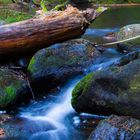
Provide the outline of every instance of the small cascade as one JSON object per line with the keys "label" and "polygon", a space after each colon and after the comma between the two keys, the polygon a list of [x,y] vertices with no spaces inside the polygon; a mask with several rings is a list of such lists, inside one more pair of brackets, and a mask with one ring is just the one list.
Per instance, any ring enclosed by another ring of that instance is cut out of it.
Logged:
{"label": "small cascade", "polygon": [[[34,105],[28,106],[30,107],[26,110],[21,111],[20,116],[20,118],[22,118],[39,123],[43,121],[44,123],[48,124],[53,128],[51,129],[46,131],[46,129],[43,130],[33,134],[30,138],[32,140],[39,140],[37,139],[46,140],[46,139],[53,140],[62,140],[62,138],[66,140],[68,139],[67,134],[68,133],[67,126],[64,122],[67,115],[74,112],[74,111],[71,105],[71,95],[72,91],[75,86],[80,80],[83,77],[78,77],[73,80],[70,81],[64,88],[60,90],[59,95],[55,100],[54,102],[50,104],[48,101],[43,101],[48,103],[49,104],[45,103],[46,108],[47,108],[45,114],[43,111],[45,110],[44,108],[42,111],[42,106],[38,102],[34,107]],[[42,112],[40,112],[40,115],[36,114],[34,109],[33,112],[32,111],[31,107],[35,108],[36,105],[37,110],[36,111],[40,109]],[[38,128],[38,125],[37,126]]]}
{"label": "small cascade", "polygon": [[[54,140],[70,140],[70,136],[69,138],[70,133],[69,128],[70,130],[73,126],[74,125],[70,124],[70,121],[66,121],[69,119],[69,115],[72,114],[76,114],[71,105],[71,99],[72,91],[77,84],[82,78],[84,75],[80,76],[79,76],[69,81],[58,93],[57,97],[52,97],[54,96],[50,95],[50,100],[46,98],[46,99],[40,102],[34,103],[32,103],[29,107],[21,109],[21,111],[19,117],[33,122],[33,125],[36,124],[34,127],[37,127],[41,129],[41,131],[36,131],[30,136],[30,140],[47,140],[45,139]],[[85,74],[90,73],[88,72],[93,71],[100,70],[111,65],[120,58],[115,58],[113,59],[106,59],[104,60],[106,61],[99,64],[94,64],[89,70],[85,71]],[[48,124],[48,127],[44,127],[44,129],[42,129],[42,127],[40,124],[47,126]],[[49,126],[49,130],[48,128]]]}

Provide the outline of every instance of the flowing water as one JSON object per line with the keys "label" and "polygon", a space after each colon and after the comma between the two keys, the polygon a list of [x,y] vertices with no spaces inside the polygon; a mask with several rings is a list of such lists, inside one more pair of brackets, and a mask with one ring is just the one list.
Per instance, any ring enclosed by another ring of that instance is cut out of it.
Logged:
{"label": "flowing water", "polygon": [[[86,140],[89,134],[87,131],[79,129],[75,126],[79,124],[80,122],[78,115],[73,109],[71,105],[71,94],[73,89],[83,76],[91,71],[94,71],[102,69],[109,66],[110,65],[117,61],[123,54],[121,54],[114,49],[110,48],[105,52],[101,58],[97,59],[96,63],[93,66],[86,70],[84,75],[78,76],[68,81],[64,87],[60,89],[57,93],[53,94],[50,94],[41,101],[35,102],[30,103],[27,107],[21,108],[19,114],[16,116],[26,121],[25,125],[29,126],[28,122],[31,122],[32,128],[34,130],[32,134],[29,134],[28,139],[31,140]],[[139,23],[140,21],[140,15],[137,13],[140,13],[140,8],[138,7],[131,7],[127,8],[121,8],[111,9],[107,11],[96,20],[89,28],[85,33],[83,37],[93,42],[99,42],[97,43],[106,42],[103,37],[108,33],[117,31],[119,28],[125,25],[132,23]]]}

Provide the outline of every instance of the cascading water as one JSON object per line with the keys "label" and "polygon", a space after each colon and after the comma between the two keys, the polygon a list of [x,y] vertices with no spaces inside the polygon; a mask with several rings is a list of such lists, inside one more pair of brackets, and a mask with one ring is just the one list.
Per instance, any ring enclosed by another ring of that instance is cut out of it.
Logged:
{"label": "cascading water", "polygon": [[[69,81],[57,94],[57,96],[54,96],[50,95],[49,97],[42,101],[41,102],[33,103],[29,106],[26,108],[21,109],[21,113],[20,113],[19,117],[27,120],[37,124],[37,123],[39,124],[34,126],[40,128],[40,130],[32,134],[29,139],[32,140],[70,140],[71,138],[72,129],[73,125],[71,124],[69,116],[75,113],[71,105],[71,95],[72,91],[76,85],[81,79],[84,75],[80,76],[79,76]],[[100,64],[95,64],[87,70],[85,70],[85,73],[90,73],[88,72],[93,71],[100,70],[111,65],[120,58],[113,58],[115,59],[110,58],[101,60]],[[49,129],[45,127],[42,130],[42,125],[46,125],[44,124],[48,125]],[[79,139],[82,140],[82,137]],[[73,138],[72,138],[73,140],[75,139]]]}
{"label": "cascading water", "polygon": [[[37,107],[37,110],[34,110],[32,113],[30,109],[32,108],[31,106],[25,111],[21,112],[20,117],[25,118],[29,120],[36,121],[43,121],[44,123],[48,123],[48,122],[54,127],[52,127],[53,129],[46,131],[45,130],[37,133],[33,134],[30,139],[33,140],[37,139],[46,140],[46,139],[53,140],[57,140],[68,139],[67,134],[68,132],[67,127],[64,122],[65,121],[65,117],[70,113],[74,112],[74,111],[71,105],[71,94],[73,89],[77,83],[81,78],[82,77],[79,77],[71,81],[61,90],[60,90],[59,94],[60,94],[54,102],[50,104],[46,100],[45,102],[45,107],[50,109],[46,109],[47,111],[42,110],[42,105],[41,107],[39,103],[38,102],[35,106]],[[44,112],[39,112],[41,113],[39,114],[41,115],[36,115],[35,112],[40,109],[41,110]],[[48,103],[47,105],[46,102]],[[44,114],[40,114],[42,113]]]}
{"label": "cascading water", "polygon": [[[81,140],[85,140],[85,135],[83,135],[77,130],[73,127],[73,124],[77,125],[79,121],[76,116],[75,118],[76,113],[73,109],[71,105],[71,99],[72,91],[76,85],[82,78],[84,75],[75,78],[69,81],[61,90],[57,92],[57,95],[53,95],[51,94],[44,99],[43,101],[38,102],[34,102],[32,103],[27,107],[22,108],[20,112],[19,117],[28,122],[32,122],[32,129],[34,130],[33,133],[28,136],[28,140],[75,140],[79,139]],[[109,49],[101,56],[102,57],[97,59],[95,63],[89,69],[85,69],[85,75],[92,71],[100,70],[114,64],[114,63],[123,55],[113,49]],[[100,38],[102,37],[109,32],[112,32],[118,30],[115,28],[111,28],[113,29],[102,29],[98,30],[88,29],[85,34],[85,36],[97,36],[97,33]],[[72,120],[74,120],[74,121],[72,125]]]}

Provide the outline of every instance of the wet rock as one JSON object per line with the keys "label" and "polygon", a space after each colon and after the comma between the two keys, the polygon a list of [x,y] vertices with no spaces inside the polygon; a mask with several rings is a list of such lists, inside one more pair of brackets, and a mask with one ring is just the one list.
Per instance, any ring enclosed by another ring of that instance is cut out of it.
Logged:
{"label": "wet rock", "polygon": [[7,114],[0,114],[0,124],[4,123],[12,118],[13,117]]}
{"label": "wet rock", "polygon": [[5,137],[5,133],[3,129],[0,128],[0,138],[1,138]]}
{"label": "wet rock", "polygon": [[114,65],[121,66],[125,65],[134,60],[138,58],[139,58],[139,52],[137,51],[133,51],[135,52],[131,52],[127,54],[126,55],[121,57],[118,61],[114,63]]}
{"label": "wet rock", "polygon": [[3,124],[7,121],[11,119],[12,117],[12,116],[5,114],[0,114],[0,139],[3,139],[1,140],[5,139],[6,134],[5,131],[1,126]]}
{"label": "wet rock", "polygon": [[96,114],[108,114],[106,115],[113,114],[117,114],[133,116],[133,117],[140,118],[140,101],[139,103],[140,95],[140,65],[140,59],[137,59],[125,65],[120,67],[115,66],[108,68],[95,72],[91,73],[85,77],[85,78],[80,81],[73,91],[72,100],[72,105],[77,112],[86,112]]}
{"label": "wet rock", "polygon": [[127,25],[123,27],[117,32],[116,31],[115,36],[118,42],[119,41],[125,40],[125,41],[121,43],[132,46],[132,44],[135,45],[139,44],[140,46],[140,24],[130,24],[132,25]]}
{"label": "wet rock", "polygon": [[122,117],[112,115],[109,119],[104,119],[106,120],[101,121],[95,130],[96,131],[93,131],[91,135],[88,139],[89,140],[139,140],[140,138],[140,120],[135,119],[133,118],[121,116]]}
{"label": "wet rock", "polygon": [[[48,48],[43,49],[37,52],[32,58],[29,64],[28,68],[32,81],[43,86],[43,82],[44,83],[47,88],[56,87],[56,86],[62,84],[60,83],[66,82],[67,79],[75,75],[83,73],[95,60],[98,55],[100,55],[99,51],[88,41],[81,39],[76,39],[78,40],[73,40],[58,44],[56,44]],[[50,84],[45,84],[48,83]]]}
{"label": "wet rock", "polygon": [[104,37],[104,39],[110,42],[114,42],[117,41],[115,37],[115,32],[109,32],[111,33],[107,33]]}
{"label": "wet rock", "polygon": [[121,52],[129,52],[133,50],[138,50],[140,47],[140,24],[130,24],[132,25],[127,25],[119,29],[119,31],[112,33],[106,35],[105,38],[106,39],[110,42],[110,41],[113,42],[118,42],[116,43],[117,45],[117,50]]}
{"label": "wet rock", "polygon": [[11,106],[17,103],[21,103],[21,100],[17,100],[22,98],[24,94],[26,94],[27,83],[23,76],[19,73],[15,71],[11,70],[7,68],[0,68],[0,108],[2,109],[8,107],[13,107]]}
{"label": "wet rock", "polygon": [[92,114],[84,113],[79,114],[78,116],[74,116],[73,119],[73,123],[74,127],[78,129],[82,130],[86,131],[85,130],[90,132],[91,134],[91,130],[92,132],[95,127],[96,129],[96,127],[99,123],[100,121],[108,117],[104,116],[101,116]]}
{"label": "wet rock", "polygon": [[55,130],[56,128],[55,126],[48,121],[34,120],[30,120],[22,118],[21,119],[15,118],[14,118],[9,121],[3,122],[5,123],[0,123],[0,127],[2,131],[3,133],[4,131],[4,135],[2,136],[1,137],[6,140],[27,140],[31,138],[33,134],[34,135],[42,132],[46,132],[50,130]]}
{"label": "wet rock", "polygon": [[27,70],[28,64],[28,60],[26,58],[22,58],[20,59],[19,59],[18,63],[20,67],[22,67],[24,70],[26,68]]}
{"label": "wet rock", "polygon": [[122,52],[127,51],[138,50],[140,47],[140,24],[130,24],[132,25],[127,25],[121,28],[118,32],[114,33],[114,39],[115,37],[118,42],[117,46],[117,50]]}
{"label": "wet rock", "polygon": [[122,53],[129,52],[133,51],[134,47],[132,50],[132,47],[127,46],[129,45],[118,43],[117,46],[117,51],[122,52]]}

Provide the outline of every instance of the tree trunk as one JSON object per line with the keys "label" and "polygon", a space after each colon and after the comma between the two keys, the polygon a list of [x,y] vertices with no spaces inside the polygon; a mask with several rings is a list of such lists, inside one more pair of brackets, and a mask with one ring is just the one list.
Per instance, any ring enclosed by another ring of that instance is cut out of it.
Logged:
{"label": "tree trunk", "polygon": [[41,14],[31,19],[15,23],[0,26],[0,56],[6,55],[10,55],[10,56],[14,54],[18,55],[20,54],[27,53],[35,51],[44,47],[47,47],[52,44],[70,39],[74,38],[83,34],[85,30],[88,26],[90,21],[94,20],[98,14],[93,9],[91,10],[87,10],[82,12],[75,8],[71,6],[68,6],[66,10],[62,11],[58,11],[50,12],[47,14]]}

